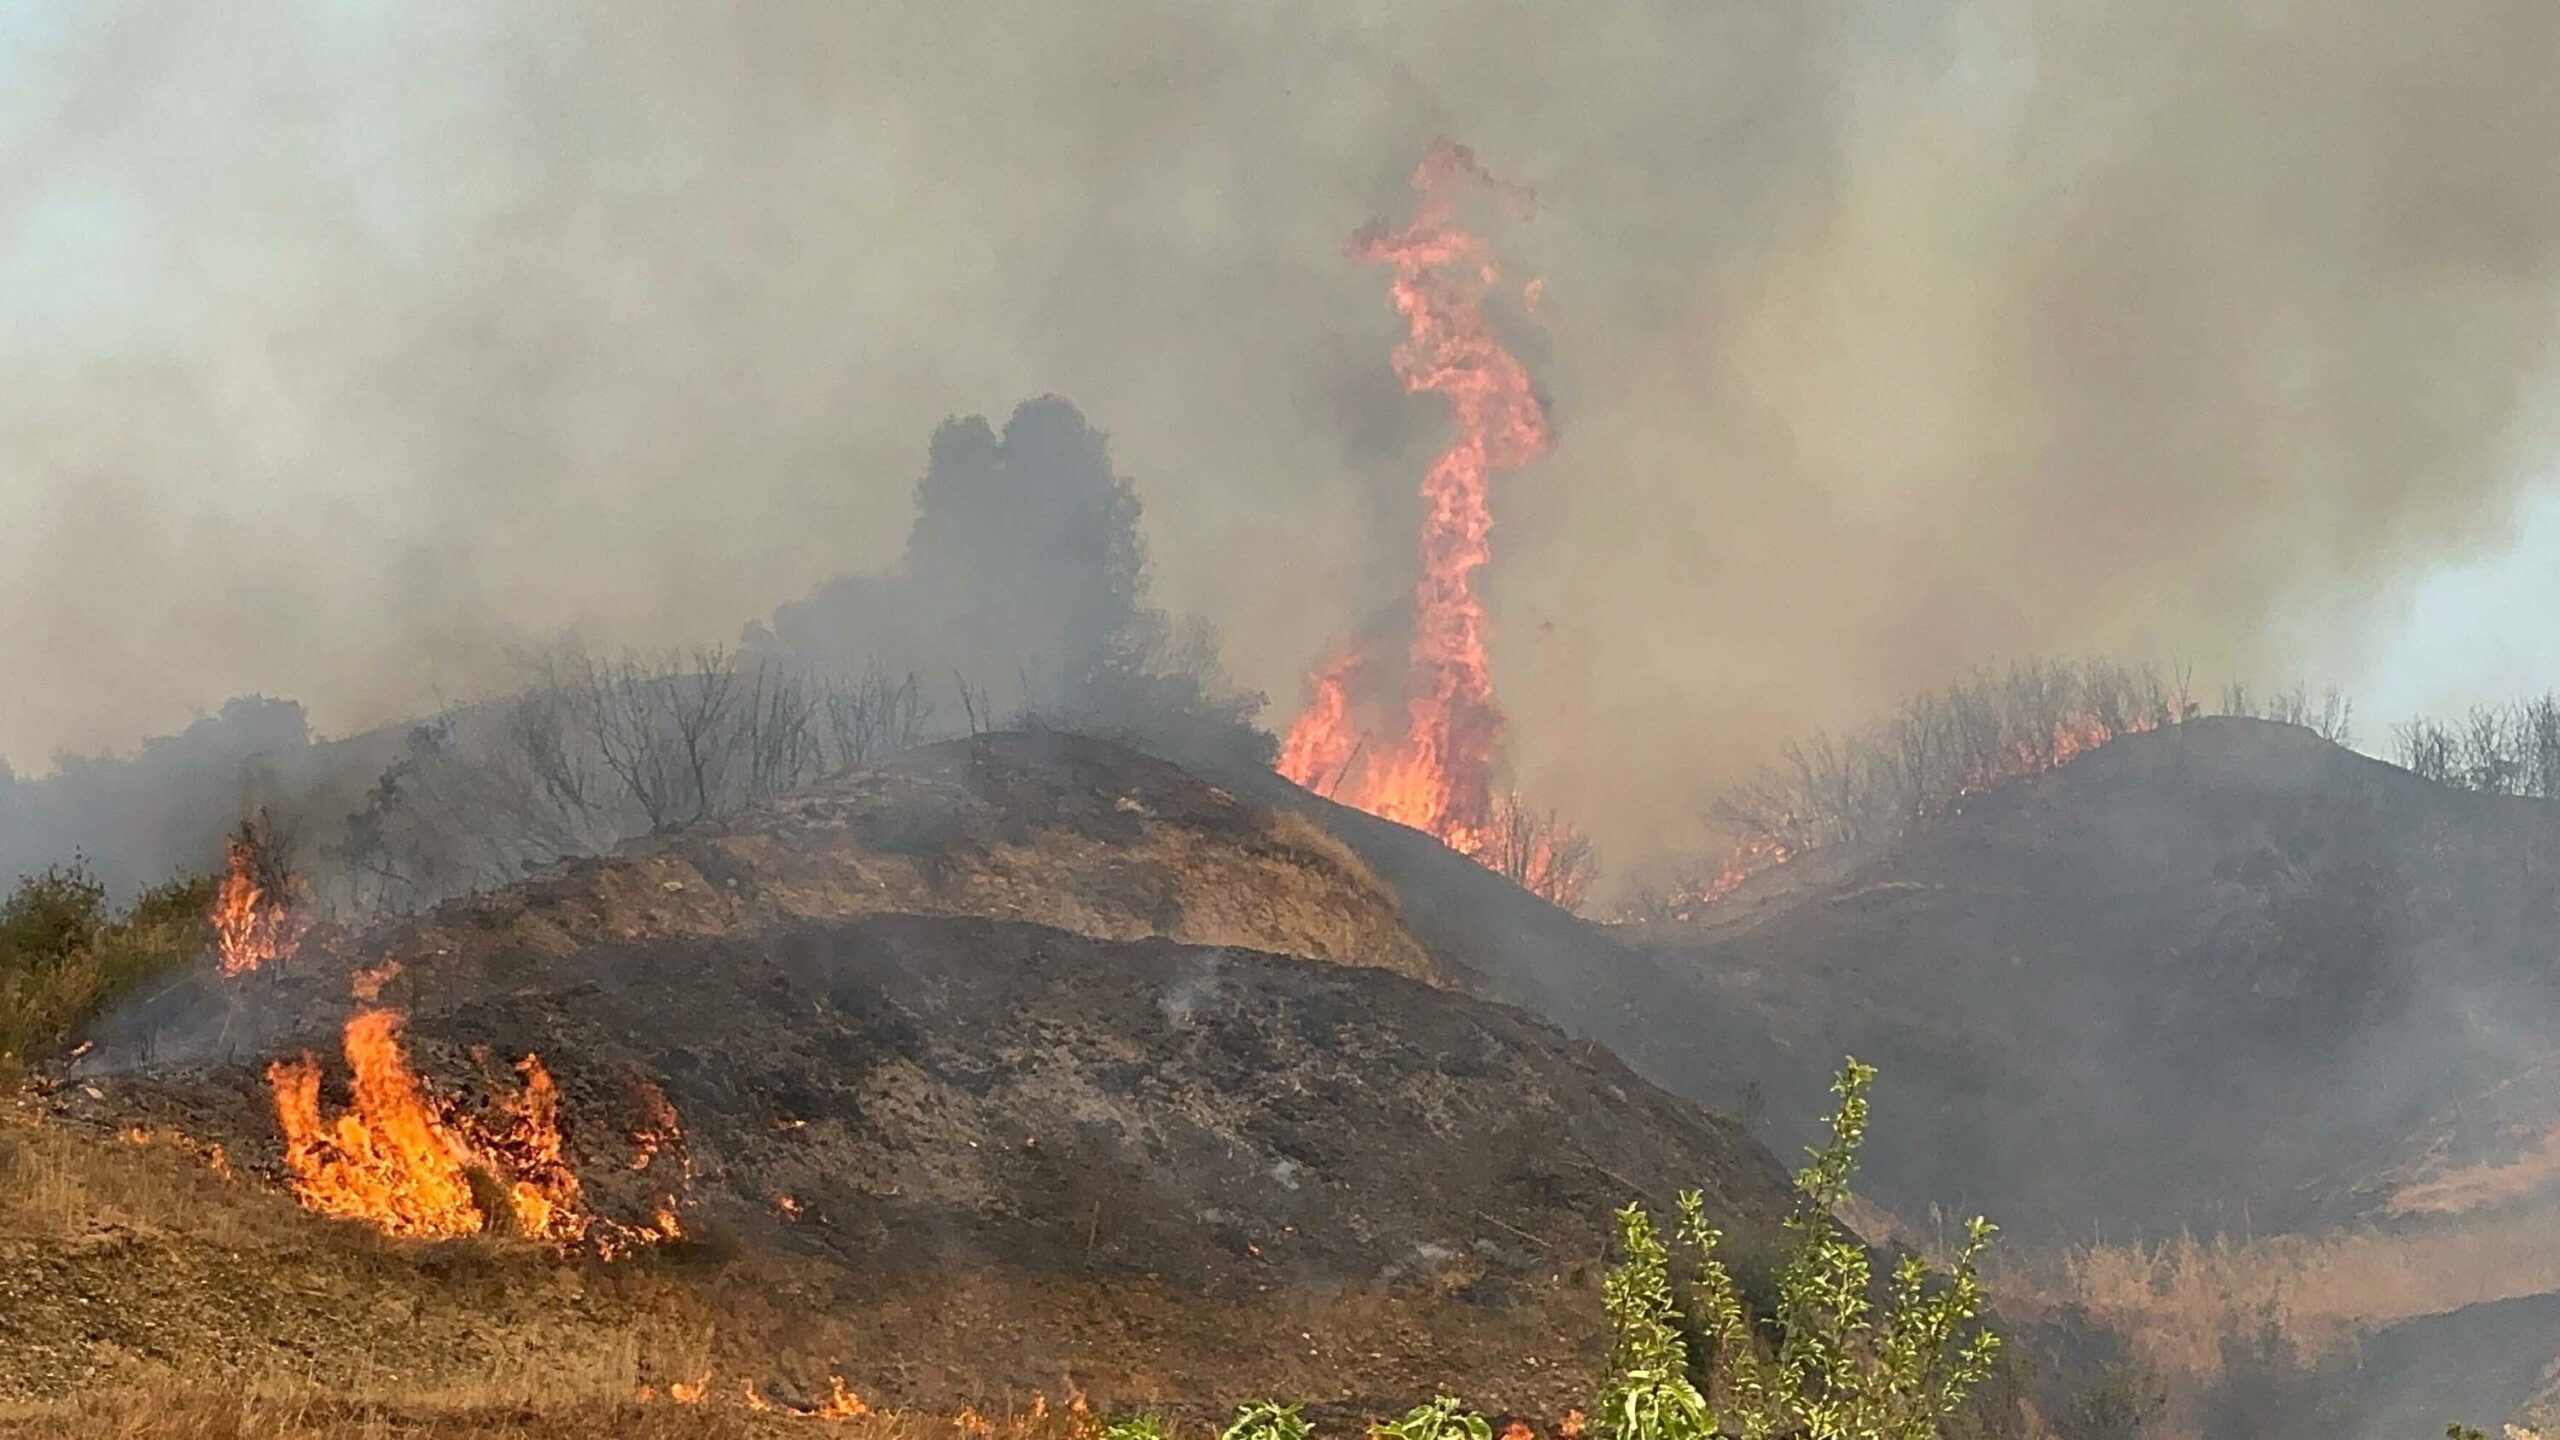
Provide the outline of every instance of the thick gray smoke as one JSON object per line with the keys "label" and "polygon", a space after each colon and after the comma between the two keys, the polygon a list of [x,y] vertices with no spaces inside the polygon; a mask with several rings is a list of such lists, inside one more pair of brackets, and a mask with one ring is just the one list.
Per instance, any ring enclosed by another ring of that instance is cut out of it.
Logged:
{"label": "thick gray smoke", "polygon": [[484,684],[506,642],[574,624],[613,640],[723,639],[831,575],[895,559],[934,424],[1057,391],[1102,425],[1144,504],[1158,601],[1217,621],[1232,671],[1289,710],[1319,650],[1406,585],[1419,471],[1441,438],[1439,406],[1398,392],[1379,280],[1340,255],[1361,220],[1404,211],[1403,177],[1434,134],[1463,138],[1545,207],[1497,244],[1544,300],[1513,328],[1558,417],[1555,456],[1501,482],[1492,595],[1520,778],[1627,861],[1686,828],[1695,798],[1800,724],[1842,722],[1985,655],[2056,649],[2168,654],[2290,677],[2300,654],[2342,658],[2416,564],[2495,540],[2536,442],[2560,261],[2560,11],[2543,0],[2010,0],[2006,3],[1235,4],[383,3],[85,7],[0,24],[0,748],[26,769],[56,746],[126,745],[234,692],[293,695],[333,732],[401,716]]}

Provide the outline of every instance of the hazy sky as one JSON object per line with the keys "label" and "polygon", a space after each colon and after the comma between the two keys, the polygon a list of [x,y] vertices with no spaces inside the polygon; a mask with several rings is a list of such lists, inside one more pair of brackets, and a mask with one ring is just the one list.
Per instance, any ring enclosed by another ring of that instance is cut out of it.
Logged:
{"label": "hazy sky", "polygon": [[2359,736],[2361,748],[2386,750],[2389,725],[2419,714],[2450,715],[2473,704],[2494,703],[2560,688],[2560,483],[2536,476],[2523,496],[2513,540],[2478,557],[2425,569],[2402,614],[2380,628],[2380,641],[2365,669],[2338,677],[2367,717]]}
{"label": "hazy sky", "polygon": [[1539,315],[1504,317],[1555,411],[1554,456],[1501,482],[1491,595],[1517,775],[1626,857],[1687,836],[1702,796],[1804,725],[1848,723],[1978,660],[2029,652],[2175,656],[2271,682],[2349,680],[2369,717],[2538,682],[2560,528],[2542,494],[2560,235],[2560,12],[2546,0],[1779,0],[996,3],[399,0],[223,6],[0,4],[0,753],[28,769],[58,747],[124,746],[245,690],[299,696],[335,731],[380,722],[486,684],[505,643],[577,624],[608,640],[718,639],[833,573],[893,558],[933,424],[1057,390],[1105,427],[1146,505],[1160,599],[1219,621],[1237,673],[1292,709],[1308,665],[1408,584],[1415,482],[1443,432],[1437,405],[1399,392],[1379,277],[1342,258],[1353,227],[1404,210],[1410,166],[1443,133],[1541,195],[1536,218],[1497,229],[1513,278],[1545,281]]}

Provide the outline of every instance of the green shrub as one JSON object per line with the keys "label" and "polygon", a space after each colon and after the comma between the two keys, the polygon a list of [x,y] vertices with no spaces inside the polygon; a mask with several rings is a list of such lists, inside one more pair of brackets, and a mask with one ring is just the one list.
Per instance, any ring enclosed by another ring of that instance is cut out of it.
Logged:
{"label": "green shrub", "polygon": [[1462,1409],[1460,1401],[1444,1396],[1413,1408],[1397,1420],[1374,1423],[1369,1434],[1377,1440],[1491,1440],[1490,1422],[1482,1414]]}
{"label": "green shrub", "polygon": [[61,965],[89,943],[106,921],[106,891],[76,860],[71,866],[55,866],[23,877],[9,899],[0,905],[0,969],[41,969]]}
{"label": "green shrub", "polygon": [[210,879],[177,879],[142,894],[121,916],[109,913],[104,888],[76,863],[25,876],[0,908],[0,1065],[11,1064],[40,1047],[58,1043],[109,1004],[152,977],[180,967],[203,952],[209,940],[205,918],[213,893]]}
{"label": "green shrub", "polygon": [[[1705,1221],[1702,1197],[1694,1191],[1681,1194],[1677,1244],[1689,1256],[1691,1309],[1684,1312],[1673,1288],[1670,1254],[1641,1205],[1630,1205],[1617,1216],[1623,1259],[1607,1278],[1604,1297],[1616,1338],[1611,1380],[1595,1406],[1595,1427],[1609,1440],[1702,1440],[1717,1435],[1802,1437],[1806,1440],[1933,1440],[1988,1372],[2000,1345],[1996,1333],[1974,1326],[1983,1302],[1976,1264],[1994,1229],[1977,1217],[1944,1280],[1933,1283],[1919,1257],[1905,1256],[1893,1273],[1880,1314],[1869,1294],[1873,1277],[1866,1248],[1837,1219],[1864,1135],[1873,1068],[1847,1060],[1833,1086],[1840,1105],[1830,1120],[1831,1137],[1797,1177],[1798,1204],[1786,1223],[1792,1238],[1767,1336],[1752,1322],[1717,1251],[1722,1236]],[[1683,1320],[1694,1322],[1695,1346]]]}
{"label": "green shrub", "polygon": [[1106,1424],[1102,1431],[1102,1440],[1169,1440],[1169,1429],[1162,1417],[1153,1413],[1143,1413],[1115,1419]]}
{"label": "green shrub", "polygon": [[1267,1400],[1251,1402],[1240,1406],[1231,1422],[1220,1434],[1219,1440],[1309,1440],[1314,1427],[1300,1415],[1300,1406],[1282,1405]]}

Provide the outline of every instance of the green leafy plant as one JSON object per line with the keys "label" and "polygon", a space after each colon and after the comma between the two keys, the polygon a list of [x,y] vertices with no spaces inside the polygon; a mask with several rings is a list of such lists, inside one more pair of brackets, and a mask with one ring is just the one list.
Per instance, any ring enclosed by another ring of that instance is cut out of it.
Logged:
{"label": "green leafy plant", "polygon": [[1309,1440],[1314,1427],[1300,1415],[1300,1406],[1279,1404],[1265,1400],[1242,1404],[1227,1427],[1221,1432],[1219,1440]]}
{"label": "green leafy plant", "polygon": [[1491,1440],[1491,1422],[1482,1414],[1464,1409],[1458,1400],[1443,1396],[1410,1410],[1397,1420],[1378,1422],[1372,1425],[1370,1433],[1374,1440]]}
{"label": "green leafy plant", "polygon": [[1684,1312],[1672,1280],[1672,1255],[1640,1204],[1618,1212],[1618,1236],[1624,1257],[1607,1278],[1603,1294],[1616,1339],[1610,1381],[1595,1405],[1596,1425],[1609,1440],[1696,1440],[1725,1435],[1813,1440],[1934,1440],[1989,1371],[2000,1347],[1997,1334],[1976,1324],[1983,1303],[1977,1263],[1995,1228],[1975,1218],[1945,1277],[1933,1278],[1919,1256],[1905,1256],[1894,1269],[1880,1310],[1871,1296],[1873,1271],[1866,1247],[1837,1220],[1866,1130],[1874,1069],[1850,1058],[1835,1079],[1830,1136],[1795,1179],[1799,1202],[1786,1222],[1792,1245],[1778,1278],[1770,1344],[1743,1305],[1697,1191],[1681,1194],[1675,1241],[1689,1261],[1690,1308]]}
{"label": "green leafy plant", "polygon": [[1170,1430],[1161,1416],[1150,1412],[1126,1416],[1110,1421],[1101,1432],[1103,1440],[1169,1440]]}

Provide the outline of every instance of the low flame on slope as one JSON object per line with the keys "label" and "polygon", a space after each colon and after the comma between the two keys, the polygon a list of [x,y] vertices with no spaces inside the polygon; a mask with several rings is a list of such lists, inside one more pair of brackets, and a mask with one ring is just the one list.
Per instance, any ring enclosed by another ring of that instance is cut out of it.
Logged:
{"label": "low flame on slope", "polygon": [[[2048,735],[2022,740],[1971,768],[1956,788],[1954,802],[1911,818],[1929,820],[1958,807],[1961,801],[2004,783],[2054,771],[2122,736],[2148,732],[2177,720],[2150,713],[2134,713],[2112,723],[2091,711],[2056,722]],[[1787,863],[1803,852],[1770,835],[1747,838],[1722,860],[1714,874],[1693,881],[1672,899],[1673,918],[1685,920],[1727,899],[1754,876]]]}
{"label": "low flame on slope", "polygon": [[323,1116],[321,1097],[322,1065],[311,1055],[271,1064],[267,1073],[285,1143],[285,1160],[294,1192],[305,1206],[323,1215],[366,1222],[391,1235],[449,1239],[484,1232],[496,1222],[520,1235],[566,1248],[586,1244],[606,1258],[681,1235],[670,1198],[650,1224],[634,1226],[603,1219],[588,1211],[577,1174],[564,1155],[557,1084],[538,1056],[530,1053],[513,1063],[513,1084],[501,1087],[496,1123],[484,1122],[434,1093],[410,1066],[399,1040],[406,1016],[399,1011],[366,1003],[347,1022],[341,1044],[351,1076],[349,1107],[334,1117]]}
{"label": "low flame on slope", "polygon": [[[766,1399],[763,1386],[751,1376],[740,1379],[738,1405],[751,1413],[784,1415],[797,1418],[834,1421],[857,1419],[873,1414],[872,1407],[851,1390],[841,1375],[828,1376],[828,1397],[806,1408]],[[712,1374],[706,1371],[697,1381],[673,1381],[666,1386],[665,1396],[671,1403],[686,1406],[705,1406],[719,1393],[712,1384]],[[645,1404],[657,1398],[657,1392],[644,1385],[636,1397]]]}
{"label": "low flame on slope", "polygon": [[274,1063],[268,1070],[295,1192],[306,1206],[324,1215],[367,1222],[394,1236],[455,1237],[479,1233],[486,1224],[468,1178],[475,1161],[474,1149],[445,1121],[405,1059],[397,1040],[404,1018],[398,1011],[367,1007],[348,1020],[342,1043],[352,1076],[352,1108],[324,1122],[320,1101],[321,1065],[312,1055]]}

